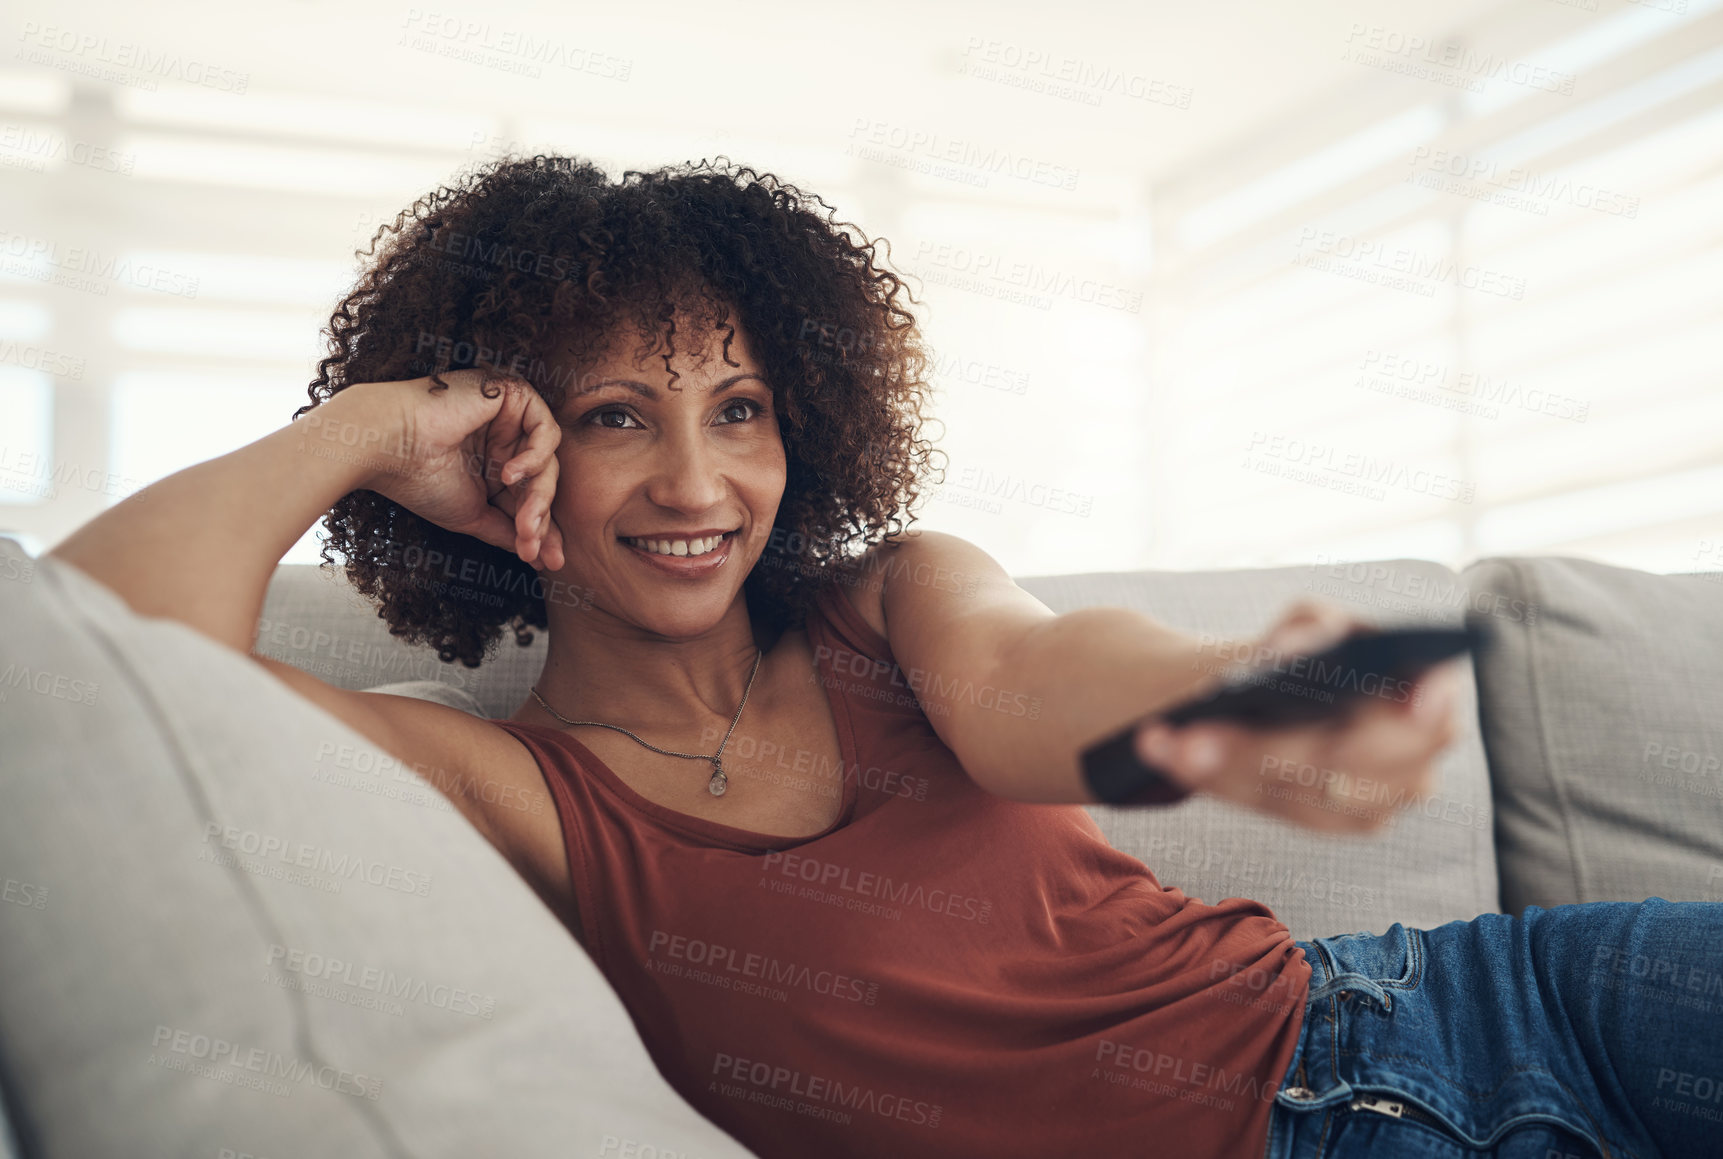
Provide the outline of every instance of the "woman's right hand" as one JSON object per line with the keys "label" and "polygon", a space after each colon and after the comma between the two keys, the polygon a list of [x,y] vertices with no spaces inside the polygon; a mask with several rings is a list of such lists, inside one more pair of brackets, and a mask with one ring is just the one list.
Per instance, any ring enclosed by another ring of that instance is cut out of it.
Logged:
{"label": "woman's right hand", "polygon": [[[1139,757],[1166,771],[1176,783],[1312,829],[1364,835],[1384,827],[1401,809],[1425,801],[1435,790],[1438,758],[1458,733],[1454,715],[1462,668],[1456,659],[1434,665],[1413,682],[1404,699],[1365,695],[1339,715],[1302,725],[1260,730],[1222,721],[1195,721],[1176,727],[1155,719],[1141,727],[1135,740]],[[1295,603],[1252,650],[1256,655],[1278,659],[1318,653],[1369,624],[1324,601],[1306,600]]]}
{"label": "woman's right hand", "polygon": [[561,441],[561,426],[538,392],[523,380],[477,369],[460,369],[438,375],[446,389],[428,377],[358,386],[392,428],[396,454],[365,485],[430,522],[516,553],[524,562],[555,571],[565,563],[563,536],[550,514],[560,467],[555,453]]}

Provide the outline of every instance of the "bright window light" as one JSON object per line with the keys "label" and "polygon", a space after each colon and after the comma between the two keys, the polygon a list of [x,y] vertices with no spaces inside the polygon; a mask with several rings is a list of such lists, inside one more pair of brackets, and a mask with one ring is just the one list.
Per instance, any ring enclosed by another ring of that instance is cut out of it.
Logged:
{"label": "bright window light", "polygon": [[347,97],[336,98],[317,94],[247,91],[243,100],[235,100],[232,94],[193,89],[164,89],[153,91],[132,89],[116,92],[116,107],[127,121],[142,124],[168,124],[203,129],[232,129],[248,134],[270,133],[333,140],[374,142],[396,148],[467,150],[497,135],[500,123],[492,116],[476,113],[465,114],[422,107],[390,105]]}
{"label": "bright window light", "polygon": [[442,184],[450,176],[448,159],[429,156],[416,157],[373,150],[343,150],[251,144],[136,131],[121,138],[120,149],[135,156],[134,179],[274,190],[346,198],[388,195],[410,199],[426,189]]}
{"label": "bright window light", "polygon": [[323,352],[318,330],[321,321],[314,315],[281,311],[230,309],[195,306],[127,306],[116,312],[113,335],[123,349],[161,353],[182,352],[201,356],[275,360],[313,363]]}
{"label": "bright window light", "polygon": [[1446,127],[1447,121],[1437,104],[1426,104],[1406,111],[1319,150],[1187,213],[1177,229],[1180,240],[1189,249],[1200,249],[1405,153],[1434,137]]}
{"label": "bright window light", "polygon": [[51,500],[54,488],[52,472],[53,388],[51,379],[44,373],[0,365],[0,442],[0,504],[36,504]]}

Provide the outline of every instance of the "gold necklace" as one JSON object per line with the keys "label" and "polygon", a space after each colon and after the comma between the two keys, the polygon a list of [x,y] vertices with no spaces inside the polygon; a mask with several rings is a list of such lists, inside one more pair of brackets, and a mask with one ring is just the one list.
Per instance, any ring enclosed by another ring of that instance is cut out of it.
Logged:
{"label": "gold necklace", "polygon": [[713,771],[708,783],[708,791],[715,796],[722,796],[727,790],[727,776],[723,770],[721,755],[741,715],[764,652],[757,648],[757,656],[740,704],[730,727],[716,753],[710,756],[672,752],[653,745],[621,726],[593,721],[573,721],[561,716],[549,705],[533,686],[531,692],[542,706],[560,721],[567,725],[589,725],[610,728],[624,733],[646,747],[662,754],[692,759],[706,760],[712,763]]}

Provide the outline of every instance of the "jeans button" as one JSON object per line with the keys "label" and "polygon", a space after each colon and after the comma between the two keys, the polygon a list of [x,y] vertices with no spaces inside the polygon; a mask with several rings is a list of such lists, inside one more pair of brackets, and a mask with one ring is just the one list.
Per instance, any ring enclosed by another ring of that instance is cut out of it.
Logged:
{"label": "jeans button", "polygon": [[1294,1086],[1285,1088],[1284,1093],[1290,1098],[1301,1101],[1308,1100],[1314,1097],[1314,1092],[1307,1088],[1300,1086]]}

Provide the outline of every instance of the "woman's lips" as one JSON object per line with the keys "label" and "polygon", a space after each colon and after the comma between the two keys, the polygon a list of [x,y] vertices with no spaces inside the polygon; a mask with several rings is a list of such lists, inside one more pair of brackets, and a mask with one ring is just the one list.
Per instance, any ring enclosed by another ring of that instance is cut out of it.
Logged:
{"label": "woman's lips", "polygon": [[663,555],[637,547],[625,540],[618,540],[628,553],[664,573],[686,578],[701,578],[717,570],[729,558],[737,533],[726,533],[721,544],[711,551],[699,556],[685,556]]}

